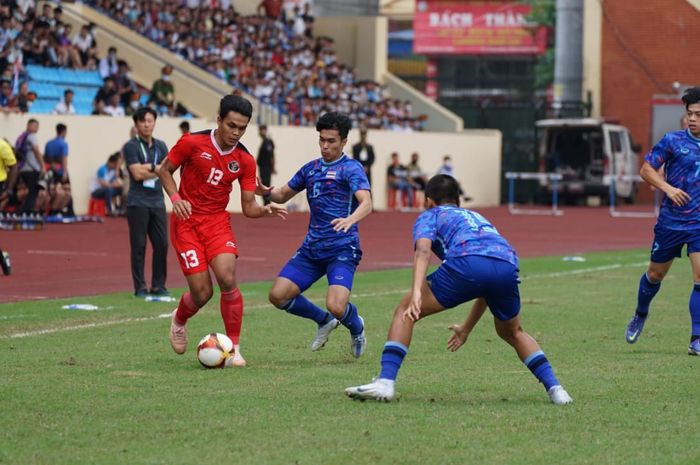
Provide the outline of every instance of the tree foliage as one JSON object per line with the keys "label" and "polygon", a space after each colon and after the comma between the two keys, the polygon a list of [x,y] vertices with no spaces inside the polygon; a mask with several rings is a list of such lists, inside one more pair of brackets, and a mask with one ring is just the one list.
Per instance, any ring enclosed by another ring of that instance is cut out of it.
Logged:
{"label": "tree foliage", "polygon": [[554,31],[556,20],[556,0],[521,0],[522,4],[530,5],[533,8],[527,18],[529,22],[548,29],[548,39],[547,48],[544,54],[538,57],[535,67],[535,86],[538,88],[547,88],[554,82]]}

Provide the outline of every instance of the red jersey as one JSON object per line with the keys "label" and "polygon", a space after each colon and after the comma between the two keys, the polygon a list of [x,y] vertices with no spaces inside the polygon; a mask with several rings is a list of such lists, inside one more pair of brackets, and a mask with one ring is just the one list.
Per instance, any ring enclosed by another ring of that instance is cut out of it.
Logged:
{"label": "red jersey", "polygon": [[225,152],[220,149],[214,137],[214,129],[183,135],[172,149],[168,152],[168,159],[176,166],[180,166],[180,180],[179,193],[181,197],[191,203],[193,214],[211,214],[225,211],[232,189],[233,182],[237,179],[243,191],[256,191],[256,161],[250,153],[240,142],[234,147]]}

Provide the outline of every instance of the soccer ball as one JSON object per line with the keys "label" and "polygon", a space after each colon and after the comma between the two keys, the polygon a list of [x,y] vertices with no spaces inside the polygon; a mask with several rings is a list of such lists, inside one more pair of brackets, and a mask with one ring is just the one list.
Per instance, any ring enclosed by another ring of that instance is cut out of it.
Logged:
{"label": "soccer ball", "polygon": [[229,337],[224,334],[218,333],[210,333],[202,338],[198,344],[196,353],[198,361],[206,368],[223,368],[227,359],[233,350],[233,343]]}

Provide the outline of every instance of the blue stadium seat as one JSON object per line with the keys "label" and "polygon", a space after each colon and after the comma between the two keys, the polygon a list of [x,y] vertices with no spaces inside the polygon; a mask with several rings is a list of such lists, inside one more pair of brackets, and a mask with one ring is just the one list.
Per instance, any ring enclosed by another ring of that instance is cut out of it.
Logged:
{"label": "blue stadium seat", "polygon": [[58,102],[58,100],[42,99],[36,99],[32,104],[30,108],[30,113],[45,114],[51,114],[55,106]]}
{"label": "blue stadium seat", "polygon": [[92,105],[92,101],[88,102],[74,102],[74,105],[76,109],[76,113],[79,115],[89,115],[91,114],[93,109]]}
{"label": "blue stadium seat", "polygon": [[51,113],[56,104],[63,96],[65,89],[71,89],[74,93],[74,105],[78,114],[91,114],[93,100],[99,88],[103,85],[103,81],[97,71],[76,70],[60,68],[50,68],[37,65],[27,65],[26,69],[29,76],[29,89],[37,93],[38,98],[31,107],[31,113]]}

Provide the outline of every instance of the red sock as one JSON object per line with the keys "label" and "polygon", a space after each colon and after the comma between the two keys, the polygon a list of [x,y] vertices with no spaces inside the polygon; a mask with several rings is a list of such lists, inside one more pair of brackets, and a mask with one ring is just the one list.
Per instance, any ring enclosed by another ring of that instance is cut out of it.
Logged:
{"label": "red sock", "polygon": [[176,312],[175,320],[176,324],[185,325],[188,319],[197,313],[199,309],[194,303],[191,297],[190,292],[186,292],[181,298]]}
{"label": "red sock", "polygon": [[239,344],[243,315],[243,298],[238,288],[228,291],[222,291],[221,294],[220,306],[221,314],[224,324],[227,336],[229,336],[234,344]]}

